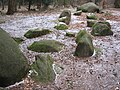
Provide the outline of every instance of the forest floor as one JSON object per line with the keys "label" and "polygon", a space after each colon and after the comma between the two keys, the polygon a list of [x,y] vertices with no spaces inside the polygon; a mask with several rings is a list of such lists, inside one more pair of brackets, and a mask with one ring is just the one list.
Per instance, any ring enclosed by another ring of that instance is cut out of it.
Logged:
{"label": "forest floor", "polygon": [[[65,44],[65,45],[64,49],[57,53],[49,53],[54,59],[54,63],[59,65],[64,68],[62,72],[56,76],[55,82],[48,85],[37,84],[29,78],[24,79],[23,81],[17,84],[16,84],[6,88],[9,90],[120,90],[120,9],[116,9],[112,8],[110,9],[106,9],[107,13],[101,14],[97,14],[99,18],[100,17],[105,18],[111,25],[113,33],[114,32],[113,36],[107,36],[93,37],[93,43],[94,45],[98,50],[93,56],[85,58],[80,58],[73,56],[73,54],[77,45],[76,45],[75,41],[75,37],[69,37],[65,36],[66,32],[72,32],[76,34],[81,30],[87,30],[89,33],[91,30],[91,28],[88,28],[87,25],[86,13],[82,13],[82,15],[78,16],[74,16],[72,13],[76,11],[73,9],[71,10],[72,14],[72,19],[68,29],[66,30],[57,30],[53,27],[57,24],[57,20],[62,10],[59,11],[47,12],[36,13],[32,12],[18,12],[11,16],[3,15],[0,16],[0,20],[5,20],[5,23],[0,24],[0,27],[4,29],[6,31],[13,37],[21,37],[25,39],[25,41],[20,44],[20,48],[31,64],[34,60],[35,55],[36,55],[40,54],[35,52],[27,50],[27,46],[31,45],[34,41],[45,40],[43,39],[52,40],[56,40],[61,42]],[[53,32],[50,34],[42,36],[37,38],[30,39],[24,38],[24,34],[29,30],[34,28],[47,28],[52,30]]]}

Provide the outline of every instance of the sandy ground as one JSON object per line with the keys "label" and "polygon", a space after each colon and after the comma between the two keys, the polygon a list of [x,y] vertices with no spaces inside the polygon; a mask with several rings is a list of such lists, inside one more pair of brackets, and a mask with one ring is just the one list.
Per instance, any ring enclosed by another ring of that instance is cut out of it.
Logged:
{"label": "sandy ground", "polygon": [[[111,10],[107,10],[112,16],[107,17],[103,17],[111,20],[106,20],[111,23],[112,30],[115,34],[113,36],[95,37],[93,38],[93,42],[96,49],[97,47],[97,52],[92,57],[84,58],[80,58],[73,56],[76,47],[75,38],[65,36],[66,32],[72,32],[77,34],[80,30],[87,30],[89,33],[91,30],[91,28],[86,27],[86,14],[84,13],[80,16],[76,16],[72,15],[72,19],[68,30],[62,31],[55,30],[54,27],[57,23],[57,19],[60,13],[61,12],[45,13],[34,13],[30,14],[16,13],[15,15],[11,16],[0,16],[1,19],[5,19],[6,21],[5,23],[1,24],[0,23],[0,27],[4,29],[6,31],[13,37],[21,37],[26,40],[19,45],[24,54],[27,58],[30,64],[31,63],[35,60],[34,59],[35,55],[40,54],[35,52],[27,50],[27,47],[35,41],[44,40],[44,39],[55,40],[59,41],[65,44],[65,46],[63,50],[57,53],[49,53],[54,59],[54,63],[59,65],[65,69],[61,73],[56,75],[56,79],[54,83],[52,83],[49,85],[44,85],[38,84],[31,80],[31,79],[27,78],[22,82],[13,86],[8,87],[7,89],[10,90],[119,90],[120,88],[120,9],[109,9]],[[29,29],[33,29],[34,28],[47,28],[52,30],[53,31],[51,34],[36,38],[30,39],[26,39],[24,35]],[[101,17],[104,15],[99,15],[97,16]],[[73,14],[74,10],[72,10]]]}

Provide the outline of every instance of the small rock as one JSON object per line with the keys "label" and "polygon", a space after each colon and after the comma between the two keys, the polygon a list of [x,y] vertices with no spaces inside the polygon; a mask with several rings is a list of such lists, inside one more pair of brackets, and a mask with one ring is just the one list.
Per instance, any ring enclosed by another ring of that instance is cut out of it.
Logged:
{"label": "small rock", "polygon": [[71,37],[75,37],[75,34],[70,32],[66,32],[66,36]]}
{"label": "small rock", "polygon": [[78,16],[82,14],[82,10],[78,11],[77,11],[72,15],[74,15]]}

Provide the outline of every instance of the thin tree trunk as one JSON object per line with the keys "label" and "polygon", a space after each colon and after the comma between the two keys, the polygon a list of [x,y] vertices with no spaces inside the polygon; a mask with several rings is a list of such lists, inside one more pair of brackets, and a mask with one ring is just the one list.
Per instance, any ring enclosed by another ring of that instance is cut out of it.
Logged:
{"label": "thin tree trunk", "polygon": [[66,4],[66,0],[64,0],[63,4],[65,8]]}
{"label": "thin tree trunk", "polygon": [[21,2],[23,1],[19,0],[19,4],[18,2],[19,6],[18,4],[18,9],[21,9]]}
{"label": "thin tree trunk", "polygon": [[31,9],[32,0],[29,0],[28,11],[32,10]]}

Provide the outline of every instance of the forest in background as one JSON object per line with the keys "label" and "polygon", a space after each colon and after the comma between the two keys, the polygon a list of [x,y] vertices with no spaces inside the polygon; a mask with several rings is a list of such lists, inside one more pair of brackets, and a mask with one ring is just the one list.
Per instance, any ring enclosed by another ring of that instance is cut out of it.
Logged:
{"label": "forest in background", "polygon": [[22,9],[20,8],[24,6],[24,8],[25,6],[27,10],[30,11],[37,11],[35,10],[42,11],[47,10],[48,8],[52,9],[60,7],[76,7],[82,4],[89,2],[93,2],[98,5],[102,7],[102,8],[113,7],[118,7],[120,6],[119,4],[119,0],[0,0],[0,5],[3,11],[6,5],[7,7],[8,5],[8,9],[7,13],[8,15],[12,14],[11,15],[15,13],[18,9]]}

